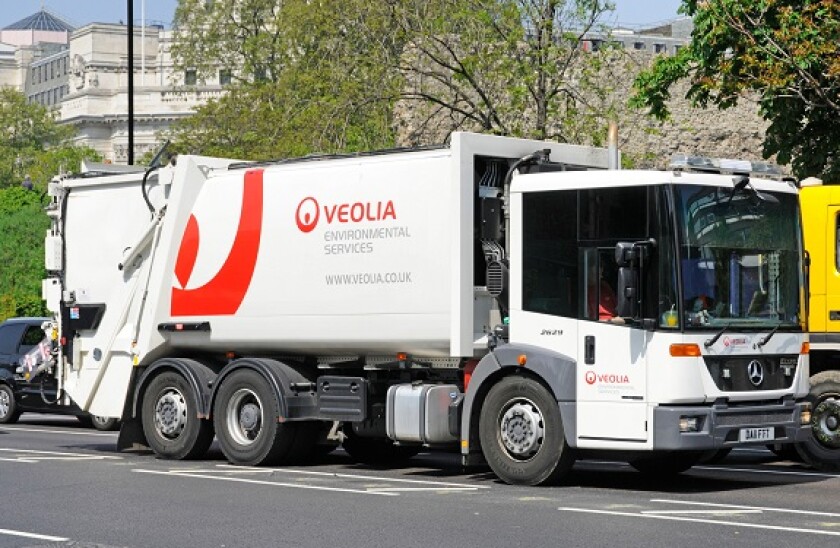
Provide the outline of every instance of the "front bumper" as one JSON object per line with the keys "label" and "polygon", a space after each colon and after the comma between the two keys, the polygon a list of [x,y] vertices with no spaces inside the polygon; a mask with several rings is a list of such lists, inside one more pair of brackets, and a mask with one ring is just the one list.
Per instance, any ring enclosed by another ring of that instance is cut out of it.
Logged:
{"label": "front bumper", "polygon": [[[800,417],[803,409],[808,407],[807,403],[789,401],[773,405],[733,406],[725,404],[717,404],[710,406],[661,406],[654,408],[653,419],[653,432],[654,450],[676,451],[681,450],[704,450],[747,445],[757,445],[800,442],[805,440],[809,434],[810,429],[809,425],[802,425]],[[766,428],[773,427],[774,439],[746,442],[740,441],[739,434],[743,428]],[[696,417],[700,426],[697,432],[680,432],[680,419],[685,417]]]}

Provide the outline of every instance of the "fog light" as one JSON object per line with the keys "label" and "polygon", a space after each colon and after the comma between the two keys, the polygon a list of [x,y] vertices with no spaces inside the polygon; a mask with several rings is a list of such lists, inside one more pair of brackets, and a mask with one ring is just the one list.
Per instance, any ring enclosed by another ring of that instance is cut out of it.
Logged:
{"label": "fog light", "polygon": [[679,426],[680,432],[695,432],[699,431],[702,427],[702,417],[690,416],[681,416],[679,422]]}
{"label": "fog light", "polygon": [[800,416],[800,421],[801,425],[806,425],[810,424],[811,420],[811,407],[810,403],[805,403],[802,408]]}

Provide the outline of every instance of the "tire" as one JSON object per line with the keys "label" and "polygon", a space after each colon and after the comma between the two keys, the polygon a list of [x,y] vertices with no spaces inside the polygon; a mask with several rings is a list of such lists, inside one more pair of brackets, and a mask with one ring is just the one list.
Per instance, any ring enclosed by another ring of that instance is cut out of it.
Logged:
{"label": "tire", "polygon": [[[277,422],[280,415],[280,403],[272,388],[262,375],[250,369],[241,369],[232,373],[222,381],[214,406],[214,422],[217,438],[223,453],[230,463],[237,465],[268,465],[285,463],[299,457],[304,453],[307,430],[303,423],[287,422]],[[303,443],[295,443],[300,434]],[[313,448],[316,436],[311,436]]]}
{"label": "tire", "polygon": [[11,424],[17,422],[22,412],[18,409],[12,388],[5,384],[0,384],[0,424]]}
{"label": "tire", "polygon": [[116,418],[102,417],[103,416],[91,415],[91,424],[96,430],[101,431],[113,431],[118,429],[120,420]]}
{"label": "tire", "polygon": [[667,477],[677,475],[686,471],[696,464],[700,462],[705,452],[700,452],[693,451],[689,452],[678,452],[641,458],[629,462],[630,465],[638,471],[646,475]]}
{"label": "tire", "polygon": [[513,376],[504,378],[491,388],[482,406],[479,423],[479,434],[484,457],[495,474],[508,484],[537,485],[547,484],[557,481],[569,471],[574,462],[574,457],[566,442],[559,407],[555,398],[541,383],[528,377]]}
{"label": "tire", "polygon": [[381,465],[401,463],[417,455],[423,448],[419,445],[398,445],[388,438],[370,438],[357,436],[349,424],[343,427],[344,436],[342,446],[352,459],[358,462],[371,465]]}
{"label": "tire", "polygon": [[179,374],[171,371],[166,371],[154,377],[144,391],[141,412],[143,430],[150,448],[161,458],[183,460],[199,458],[205,454],[213,439],[212,422],[198,418],[197,396],[185,378]]}
{"label": "tire", "polygon": [[796,450],[805,462],[815,468],[826,471],[840,471],[840,371],[824,371],[811,377],[810,381],[811,387],[807,400],[811,403],[811,434],[808,439],[796,445]]}

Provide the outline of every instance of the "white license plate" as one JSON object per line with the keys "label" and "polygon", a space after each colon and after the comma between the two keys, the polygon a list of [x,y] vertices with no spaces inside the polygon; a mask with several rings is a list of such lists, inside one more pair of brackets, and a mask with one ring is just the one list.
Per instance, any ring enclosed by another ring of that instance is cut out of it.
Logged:
{"label": "white license plate", "polygon": [[744,428],[740,430],[739,439],[742,442],[749,442],[770,441],[774,440],[774,428],[770,427],[765,428]]}

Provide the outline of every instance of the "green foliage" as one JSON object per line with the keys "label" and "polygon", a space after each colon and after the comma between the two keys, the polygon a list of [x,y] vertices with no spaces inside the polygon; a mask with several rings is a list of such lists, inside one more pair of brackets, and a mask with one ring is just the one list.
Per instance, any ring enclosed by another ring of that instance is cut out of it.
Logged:
{"label": "green foliage", "polygon": [[[199,108],[196,115],[177,124],[170,135],[176,151],[249,159],[264,159],[303,155],[315,152],[336,152],[393,146],[392,109],[397,75],[387,73],[384,58],[395,47],[385,31],[385,20],[371,12],[364,0],[348,0],[339,4],[304,0],[291,0],[280,3],[270,0],[218,0],[210,4],[197,0],[180,0],[175,17],[179,42],[173,48],[176,65],[183,70],[194,69],[204,79],[220,69],[231,69],[234,81],[226,95]],[[362,38],[376,34],[386,38],[371,42]]]}
{"label": "green foliage", "polygon": [[40,203],[40,196],[37,192],[28,191],[18,187],[0,189],[0,320],[15,316],[40,316],[45,312],[41,298],[41,281],[45,275],[43,243],[45,232],[49,226],[49,221]]}
{"label": "green foliage", "polygon": [[840,111],[840,0],[684,0],[681,11],[694,18],[695,27],[691,43],[673,58],[661,58],[649,71],[637,78],[634,104],[646,108],[660,119],[668,116],[669,89],[679,80],[687,78],[690,84],[687,98],[699,106],[715,105],[722,109],[733,106],[740,100],[757,98],[761,113],[770,123],[765,139],[763,154],[767,157],[775,154],[781,163],[791,163],[796,176],[820,175],[828,179],[840,178],[840,127],[835,123]]}

